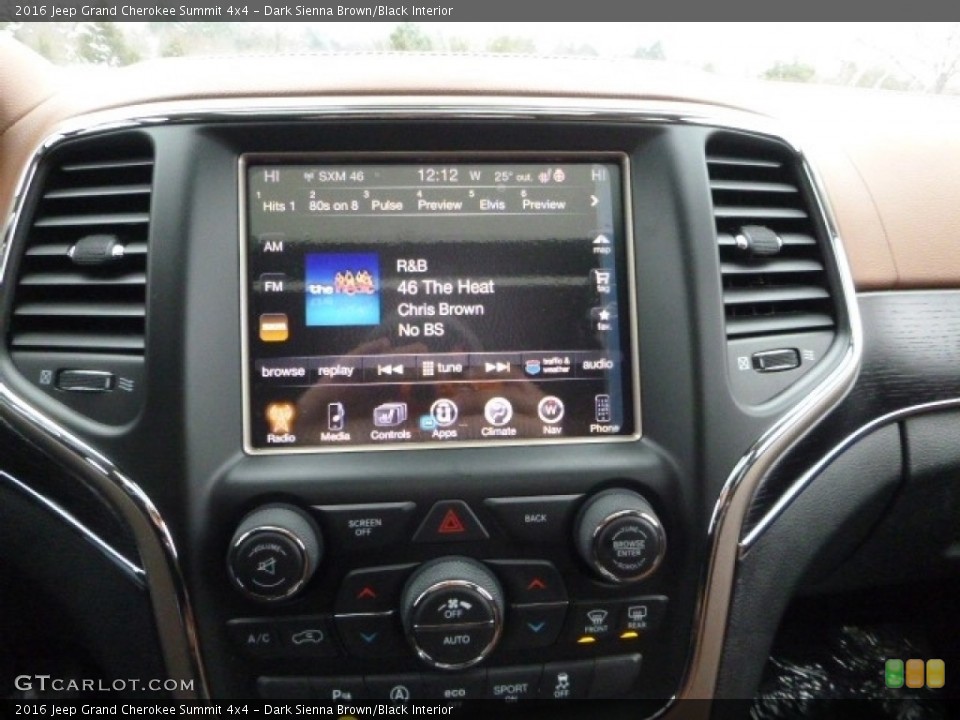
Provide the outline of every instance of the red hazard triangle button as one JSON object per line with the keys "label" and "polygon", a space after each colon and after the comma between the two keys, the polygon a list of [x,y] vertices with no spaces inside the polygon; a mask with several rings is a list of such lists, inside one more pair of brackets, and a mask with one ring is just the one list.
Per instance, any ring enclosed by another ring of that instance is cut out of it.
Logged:
{"label": "red hazard triangle button", "polygon": [[436,503],[429,512],[414,537],[414,542],[421,543],[472,541],[488,539],[489,535],[473,512],[465,502],[458,500],[447,500]]}

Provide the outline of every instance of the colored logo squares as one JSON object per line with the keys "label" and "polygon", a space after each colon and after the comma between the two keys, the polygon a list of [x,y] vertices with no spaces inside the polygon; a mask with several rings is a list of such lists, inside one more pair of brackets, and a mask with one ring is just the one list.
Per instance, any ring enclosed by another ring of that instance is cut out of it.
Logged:
{"label": "colored logo squares", "polygon": [[375,253],[308,253],[306,257],[306,325],[311,327],[352,326],[378,325],[380,321],[380,281],[379,256]]}
{"label": "colored logo squares", "polygon": [[945,684],[945,662],[941,659],[930,659],[925,662],[921,659],[909,659],[905,662],[899,659],[888,659],[885,663],[884,672],[885,684],[887,688],[896,689],[904,687],[915,689],[925,687],[935,689],[943,688]]}

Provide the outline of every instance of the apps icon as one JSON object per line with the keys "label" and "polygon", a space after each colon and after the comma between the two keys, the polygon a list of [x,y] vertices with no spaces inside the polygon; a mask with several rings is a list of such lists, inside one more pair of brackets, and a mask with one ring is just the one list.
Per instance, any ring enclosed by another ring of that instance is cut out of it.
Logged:
{"label": "apps icon", "polygon": [[332,431],[340,431],[344,429],[345,423],[345,409],[343,403],[339,402],[332,402],[328,404],[328,429]]}
{"label": "apps icon", "polygon": [[391,427],[399,425],[407,421],[408,414],[407,403],[395,402],[393,403],[384,403],[374,408],[373,415],[373,421],[375,426],[380,427]]}
{"label": "apps icon", "polygon": [[453,425],[456,421],[458,417],[458,407],[453,401],[443,398],[436,401],[431,405],[430,412],[430,416],[435,422],[437,427],[447,427]]}
{"label": "apps icon", "polygon": [[292,433],[296,412],[295,406],[289,402],[275,402],[267,405],[265,414],[270,433],[274,435],[284,435]]}
{"label": "apps icon", "polygon": [[262,314],[259,319],[259,335],[262,342],[285,342],[289,337],[289,324],[287,314]]}
{"label": "apps icon", "polygon": [[509,423],[513,416],[513,410],[512,405],[507,399],[500,397],[494,397],[486,403],[484,411],[484,417],[489,424],[496,426],[503,426]]}
{"label": "apps icon", "polygon": [[554,424],[558,423],[563,419],[565,411],[565,407],[562,401],[558,398],[554,396],[546,396],[539,401],[538,406],[538,415],[541,421],[547,424]]}

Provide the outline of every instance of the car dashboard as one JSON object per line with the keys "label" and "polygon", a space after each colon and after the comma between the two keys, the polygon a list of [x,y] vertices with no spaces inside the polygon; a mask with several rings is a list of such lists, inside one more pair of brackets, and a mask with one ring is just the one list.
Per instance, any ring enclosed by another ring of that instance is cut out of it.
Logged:
{"label": "car dashboard", "polygon": [[[780,621],[795,595],[950,576],[954,502],[928,502],[960,459],[942,441],[956,429],[960,262],[950,248],[957,231],[954,105],[933,103],[923,138],[898,126],[900,144],[888,142],[907,101],[872,96],[856,118],[824,123],[817,107],[858,101],[781,87],[706,84],[701,77],[665,75],[642,64],[571,61],[561,68],[532,60],[382,56],[176,61],[111,71],[51,90],[53,71],[11,46],[1,48],[35,83],[14,89],[0,148],[0,203],[9,208],[0,269],[0,481],[4,572],[25,599],[63,609],[61,621],[81,639],[84,672],[111,677],[161,677],[179,680],[160,696],[327,700],[630,699],[638,717],[657,715],[684,698],[754,697]],[[43,632],[27,622],[9,638],[21,665],[49,667]],[[929,559],[908,568],[876,562],[911,531]]]}

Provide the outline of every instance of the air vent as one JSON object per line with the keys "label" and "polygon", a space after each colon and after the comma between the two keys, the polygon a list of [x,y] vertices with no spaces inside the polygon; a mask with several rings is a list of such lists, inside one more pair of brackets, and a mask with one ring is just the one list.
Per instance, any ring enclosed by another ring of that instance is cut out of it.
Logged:
{"label": "air vent", "polygon": [[45,175],[40,198],[29,217],[24,218],[28,228],[24,254],[19,266],[9,346],[20,351],[103,353],[144,355],[147,245],[150,218],[153,151],[150,142],[136,134],[79,141],[58,152]]}
{"label": "air vent", "polygon": [[727,336],[731,338],[762,336],[830,329],[836,323],[818,228],[796,158],[788,149],[773,141],[733,134],[719,134],[712,137],[707,146],[707,159],[722,277]]}

